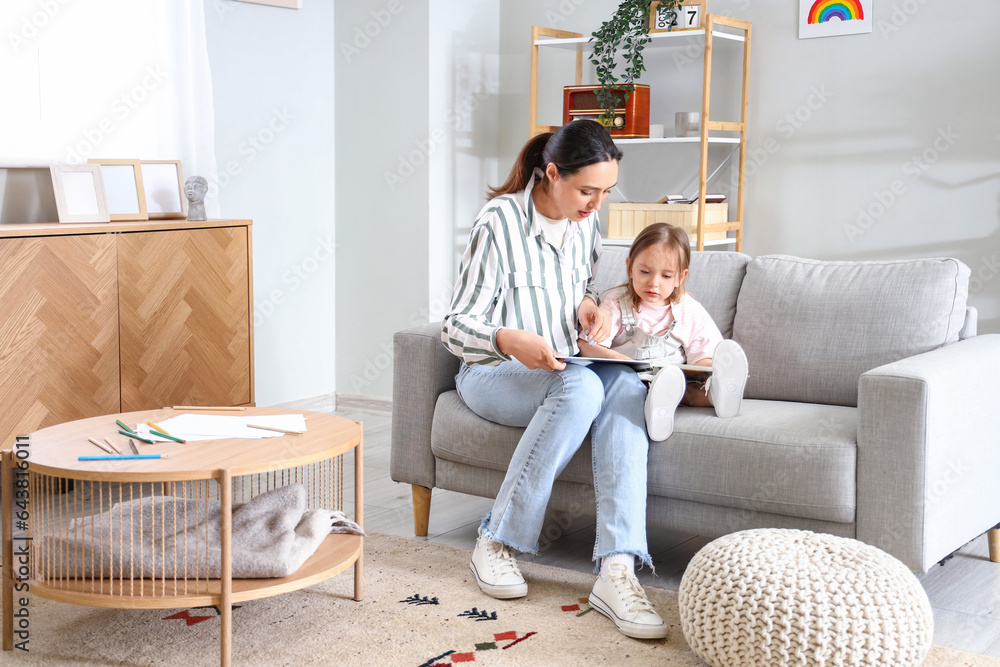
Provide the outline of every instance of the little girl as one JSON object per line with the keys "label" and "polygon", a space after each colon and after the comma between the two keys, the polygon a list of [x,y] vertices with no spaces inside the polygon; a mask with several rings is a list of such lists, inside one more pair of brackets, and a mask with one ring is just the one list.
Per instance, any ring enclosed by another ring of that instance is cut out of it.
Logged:
{"label": "little girl", "polygon": [[[736,341],[725,340],[706,309],[683,290],[690,262],[689,238],[683,229],[664,223],[658,223],[647,227],[635,238],[626,261],[627,283],[604,294],[600,304],[610,317],[612,335],[604,341],[579,340],[580,356],[634,359],[654,359],[665,363],[652,377],[645,402],[645,418],[650,440],[661,441],[669,437],[673,431],[674,413],[679,403],[697,407],[713,406],[719,418],[733,417],[739,413],[748,370],[747,357]],[[672,364],[687,364],[712,367],[712,374],[705,383],[687,382],[681,368]]]}

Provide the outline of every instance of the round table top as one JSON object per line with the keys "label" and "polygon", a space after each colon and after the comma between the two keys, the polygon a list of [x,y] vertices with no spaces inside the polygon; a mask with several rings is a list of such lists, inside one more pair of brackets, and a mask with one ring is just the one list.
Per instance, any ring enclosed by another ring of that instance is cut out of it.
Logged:
{"label": "round table top", "polygon": [[[93,417],[44,428],[30,434],[27,459],[31,470],[76,479],[150,481],[170,481],[216,477],[219,470],[228,468],[233,476],[261,473],[291,468],[329,459],[351,450],[361,442],[361,425],[345,418],[324,413],[287,409],[249,407],[242,411],[178,410],[167,408]],[[77,457],[107,455],[87,439],[93,438],[105,444],[106,437],[125,453],[130,453],[127,436],[119,434],[118,419],[131,426],[148,421],[158,423],[182,414],[239,416],[244,417],[287,414],[303,414],[306,419],[306,433],[260,438],[233,438],[191,441],[184,444],[170,442],[144,443],[133,438],[140,454],[166,454],[168,458],[79,461]]]}

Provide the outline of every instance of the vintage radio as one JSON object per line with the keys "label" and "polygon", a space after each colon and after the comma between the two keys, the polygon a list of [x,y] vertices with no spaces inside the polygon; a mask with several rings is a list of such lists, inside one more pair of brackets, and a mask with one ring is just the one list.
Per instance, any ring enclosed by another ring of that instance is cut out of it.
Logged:
{"label": "vintage radio", "polygon": [[626,89],[622,88],[612,90],[616,98],[614,121],[610,123],[599,118],[605,110],[598,101],[596,91],[600,89],[600,85],[577,85],[564,87],[563,124],[578,119],[587,119],[598,120],[607,126],[611,135],[618,138],[649,138],[649,112],[650,90],[648,85],[635,84],[634,89],[625,100]]}

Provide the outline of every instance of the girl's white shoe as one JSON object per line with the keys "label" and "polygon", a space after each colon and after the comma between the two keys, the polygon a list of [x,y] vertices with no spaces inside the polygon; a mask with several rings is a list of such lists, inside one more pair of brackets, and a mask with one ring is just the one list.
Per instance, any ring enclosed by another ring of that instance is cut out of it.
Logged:
{"label": "girl's white shoe", "polygon": [[680,368],[676,366],[664,366],[655,374],[648,390],[644,409],[648,435],[651,441],[660,441],[665,440],[672,434],[674,426],[674,417],[677,406],[684,395],[686,387],[686,380]]}
{"label": "girl's white shoe", "polygon": [[745,353],[739,344],[729,339],[723,341],[716,347],[712,362],[713,373],[708,382],[708,395],[719,418],[729,418],[739,414],[748,373],[748,362]]}

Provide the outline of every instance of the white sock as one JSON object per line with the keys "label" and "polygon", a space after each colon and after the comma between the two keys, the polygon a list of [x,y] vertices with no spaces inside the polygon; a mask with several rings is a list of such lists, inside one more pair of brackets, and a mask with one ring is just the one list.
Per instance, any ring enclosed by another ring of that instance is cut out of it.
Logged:
{"label": "white sock", "polygon": [[616,553],[601,559],[601,568],[600,577],[607,578],[610,574],[611,565],[616,564],[624,566],[630,574],[634,575],[635,555],[627,553]]}

